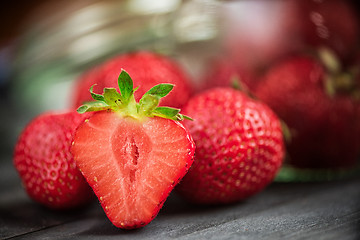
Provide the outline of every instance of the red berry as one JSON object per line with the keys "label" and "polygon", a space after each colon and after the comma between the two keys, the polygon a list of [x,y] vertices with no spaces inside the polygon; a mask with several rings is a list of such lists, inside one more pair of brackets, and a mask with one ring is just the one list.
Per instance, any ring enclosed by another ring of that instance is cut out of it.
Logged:
{"label": "red berry", "polygon": [[193,202],[197,203],[214,204],[235,202],[246,198],[260,191],[272,181],[281,165],[284,152],[283,147],[283,141],[280,122],[274,113],[265,105],[251,99],[241,92],[228,88],[218,88],[207,91],[192,98],[184,108],[184,112],[193,117],[194,121],[185,122],[196,144],[196,151],[194,163],[187,174],[179,185],[177,190],[183,196]]}
{"label": "red berry", "polygon": [[238,65],[253,72],[258,72],[271,63],[299,49],[301,42],[296,34],[298,30],[299,24],[302,20],[298,15],[297,3],[302,1],[236,1],[224,2],[224,6],[222,36],[223,42],[221,43],[227,55],[231,57],[232,61]]}
{"label": "red berry", "polygon": [[148,224],[158,213],[171,190],[186,173],[192,162],[194,147],[189,135],[180,123],[168,119],[154,118],[142,122],[129,118],[121,118],[114,113],[98,112],[79,128],[75,136],[72,152],[79,167],[97,196],[110,221],[116,226],[122,228],[136,228]]}
{"label": "red berry", "polygon": [[225,57],[217,57],[211,59],[205,63],[205,69],[204,73],[201,77],[200,81],[201,83],[198,92],[212,88],[219,87],[244,87],[252,89],[256,85],[255,77],[248,71],[243,68],[236,66],[234,62],[229,59]]}
{"label": "red berry", "polygon": [[261,71],[273,63],[281,60],[290,54],[294,54],[314,51],[314,49],[321,47],[329,48],[336,52],[342,61],[350,61],[354,56],[354,52],[358,50],[358,44],[360,40],[360,29],[358,16],[350,0],[294,0],[292,1],[233,1],[224,4],[223,25],[222,37],[223,39],[222,46],[227,55],[231,57],[234,62],[253,71]]}
{"label": "red berry", "polygon": [[[268,104],[288,126],[291,132],[291,140],[288,144],[289,163],[295,166],[306,168],[337,168],[353,166],[356,162],[360,151],[358,140],[359,117],[356,109],[359,109],[359,102],[354,99],[350,93],[353,89],[336,88],[336,80],[346,76],[341,73],[335,73],[328,71],[320,61],[314,58],[305,56],[299,56],[288,59],[281,63],[272,67],[266,75],[256,91],[256,96],[260,99]],[[329,80],[333,82],[333,86],[335,93],[331,95],[325,87]]]}
{"label": "red berry", "polygon": [[149,52],[134,52],[117,56],[94,68],[84,73],[78,80],[76,89],[74,95],[74,107],[78,107],[86,101],[92,100],[88,90],[92,85],[97,84],[94,88],[94,92],[99,93],[106,87],[112,87],[117,88],[117,78],[121,69],[125,70],[131,75],[134,82],[134,86],[139,88],[135,93],[135,97],[137,100],[148,90],[154,85],[162,83],[170,83],[175,85],[176,87],[167,97],[162,100],[161,105],[176,107],[181,107],[188,99],[192,91],[190,79],[181,67],[173,60],[165,56]]}
{"label": "red berry", "polygon": [[73,135],[77,126],[89,116],[89,114],[81,115],[75,112],[70,112],[66,113],[46,113],[42,114],[29,123],[23,131],[20,136],[15,147],[14,162],[16,168],[22,180],[24,187],[31,198],[38,202],[51,208],[63,209],[73,207],[80,206],[89,201],[93,195],[91,189],[86,182],[82,175],[78,170],[70,150]]}
{"label": "red berry", "polygon": [[93,189],[110,221],[119,228],[139,228],[149,223],[158,213],[170,192],[185,174],[192,164],[195,145],[187,130],[176,119],[188,118],[180,114],[179,110],[165,107],[157,107],[160,98],[165,96],[172,89],[172,85],[164,84],[156,86],[143,95],[139,103],[134,100],[131,78],[123,70],[119,78],[121,82],[119,86],[121,95],[114,89],[104,91],[104,95],[95,95],[97,102],[85,104],[78,110],[104,110],[104,106],[107,111],[97,112],[80,126],[75,135],[72,150],[75,160],[89,184]]}
{"label": "red berry", "polygon": [[326,47],[332,49],[342,59],[346,59],[351,58],[354,52],[358,48],[359,36],[360,36],[358,19],[354,10],[349,1],[345,0],[332,0],[324,1],[302,0],[297,2],[298,4],[299,16],[302,20],[299,25],[299,38],[306,44],[314,48],[321,47]]}

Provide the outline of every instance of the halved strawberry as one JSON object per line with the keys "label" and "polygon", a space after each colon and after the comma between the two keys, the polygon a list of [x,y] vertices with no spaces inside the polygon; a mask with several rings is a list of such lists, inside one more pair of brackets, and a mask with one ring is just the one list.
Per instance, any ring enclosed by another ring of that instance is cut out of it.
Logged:
{"label": "halved strawberry", "polygon": [[77,110],[80,112],[106,110],[95,113],[91,118],[79,127],[75,135],[72,150],[76,163],[99,199],[104,210],[111,222],[116,226],[122,228],[137,228],[146,225],[156,216],[170,192],[185,174],[192,163],[195,146],[191,137],[185,128],[177,121],[188,117],[180,114],[178,109],[157,106],[161,97],[167,95],[172,89],[174,85],[166,84],[159,84],[148,91],[137,104],[135,100],[132,80],[126,72],[122,71],[119,77],[119,87],[121,94],[112,88],[104,88],[104,96],[93,93],[91,88],[91,94],[96,101],[84,105]]}

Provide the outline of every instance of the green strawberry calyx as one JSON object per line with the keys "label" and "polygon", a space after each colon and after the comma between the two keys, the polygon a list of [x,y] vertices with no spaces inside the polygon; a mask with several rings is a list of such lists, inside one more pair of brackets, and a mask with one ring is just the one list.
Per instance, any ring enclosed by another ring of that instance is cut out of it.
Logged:
{"label": "green strawberry calyx", "polygon": [[321,63],[322,63],[326,70],[324,81],[324,89],[328,96],[333,97],[339,93],[344,93],[357,99],[358,94],[360,89],[356,86],[356,77],[359,73],[358,72],[358,68],[343,69],[343,67],[337,56],[335,52],[330,49],[322,47],[318,51],[318,55]]}
{"label": "green strawberry calyx", "polygon": [[170,93],[174,86],[171,84],[160,84],[156,85],[146,92],[138,102],[135,101],[134,93],[138,88],[133,89],[133,82],[130,76],[123,68],[118,78],[118,84],[120,93],[114,88],[104,88],[102,95],[93,92],[94,84],[90,89],[90,93],[94,101],[85,103],[78,108],[76,112],[81,113],[107,110],[115,112],[123,117],[130,117],[140,120],[150,117],[158,117],[180,121],[185,119],[192,120],[191,118],[180,113],[180,109],[169,107],[159,106],[160,99],[164,97]]}

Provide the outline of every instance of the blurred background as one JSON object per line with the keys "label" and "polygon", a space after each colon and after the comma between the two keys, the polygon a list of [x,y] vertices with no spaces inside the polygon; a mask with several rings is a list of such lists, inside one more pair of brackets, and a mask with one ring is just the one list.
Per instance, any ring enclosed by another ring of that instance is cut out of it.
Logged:
{"label": "blurred background", "polygon": [[[65,1],[41,0],[15,0],[2,2],[0,10],[0,107],[2,113],[0,119],[0,155],[10,156],[18,135],[27,122],[41,112],[69,108],[72,101],[72,89],[78,76],[87,69],[117,54],[138,49],[146,49],[160,52],[175,58],[180,62],[192,77],[195,89],[201,87],[207,62],[215,56],[228,57],[245,72],[250,72],[255,75],[261,73],[268,65],[284,56],[305,48],[304,45],[326,45],[334,50],[344,62],[351,61],[358,56],[360,30],[358,23],[360,2],[353,0],[305,0],[247,0],[227,1],[205,0],[118,0],[87,0]],[[306,32],[311,28],[306,24],[315,25],[313,32]],[[332,25],[327,25],[323,22],[336,22]]]}

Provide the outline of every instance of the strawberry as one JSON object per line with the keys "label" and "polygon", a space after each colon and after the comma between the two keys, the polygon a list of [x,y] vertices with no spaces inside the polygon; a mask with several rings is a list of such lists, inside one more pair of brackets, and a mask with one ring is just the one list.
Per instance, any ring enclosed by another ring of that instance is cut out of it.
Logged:
{"label": "strawberry", "polygon": [[78,79],[76,89],[74,95],[74,105],[77,109],[84,102],[92,100],[91,96],[89,94],[89,89],[92,85],[97,84],[94,88],[94,92],[100,92],[103,88],[108,87],[117,88],[116,84],[113,80],[118,77],[118,70],[122,68],[126,70],[131,75],[135,85],[141,87],[135,93],[136,100],[139,100],[144,93],[153,86],[160,83],[170,83],[176,85],[176,88],[165,98],[161,102],[162,105],[168,105],[174,107],[181,107],[188,99],[192,91],[189,78],[182,68],[176,62],[169,58],[162,55],[144,51],[140,51],[119,55],[86,72]]}
{"label": "strawberry", "polygon": [[337,0],[319,1],[309,0],[304,0],[300,1],[297,1],[298,7],[298,17],[303,20],[298,24],[299,32],[299,39],[312,48],[325,47],[332,49],[341,59],[346,60],[353,57],[353,52],[358,49],[359,35],[359,24],[356,12],[350,2],[351,1]]}
{"label": "strawberry", "polygon": [[290,1],[233,1],[224,4],[222,39],[221,46],[234,62],[249,69],[262,72],[262,70],[273,63],[281,60],[290,54],[313,51],[319,47],[326,47],[331,49],[337,53],[341,60],[346,61],[353,58],[353,54],[358,47],[360,33],[359,20],[357,14],[350,0],[294,0]]}
{"label": "strawberry", "polygon": [[77,126],[90,115],[81,115],[75,112],[58,113],[50,112],[41,114],[29,123],[20,135],[15,147],[14,156],[14,164],[22,180],[24,186],[29,196],[36,201],[50,208],[59,209],[63,209],[80,206],[89,201],[93,195],[91,189],[77,168],[70,150],[73,135]]}
{"label": "strawberry", "polygon": [[114,88],[105,88],[103,95],[96,94],[90,89],[92,97],[97,101],[85,104],[78,109],[79,112],[94,111],[100,110],[79,127],[74,138],[72,150],[76,163],[97,196],[108,218],[116,227],[129,229],[142,227],[151,222],[163,205],[170,192],[185,174],[192,164],[195,145],[187,130],[178,121],[188,117],[180,114],[178,109],[166,107],[158,107],[160,98],[166,96],[174,86],[170,84],[161,84],[157,85],[144,94],[138,104],[135,100],[132,80],[128,74],[123,70],[120,75],[118,81],[120,93]]}
{"label": "strawberry", "polygon": [[302,1],[233,1],[224,3],[222,25],[221,46],[226,54],[238,65],[253,72],[260,71],[269,64],[297,50],[302,46],[297,35],[298,27],[303,19],[298,17],[298,12],[297,3]]}
{"label": "strawberry", "polygon": [[185,123],[197,145],[194,164],[177,188],[179,194],[192,202],[200,204],[215,204],[235,202],[251,196],[259,192],[273,180],[281,165],[284,153],[281,126],[279,119],[266,105],[250,98],[242,92],[229,88],[216,88],[204,92],[190,99],[184,107],[184,111],[193,117],[194,121]]}
{"label": "strawberry", "polygon": [[291,142],[288,143],[289,163],[294,166],[304,168],[337,168],[350,167],[355,165],[360,152],[358,140],[359,118],[358,114],[359,102],[355,98],[353,90],[360,83],[357,79],[352,79],[351,74],[342,72],[339,65],[331,55],[319,59],[314,57],[302,55],[290,58],[272,67],[266,75],[257,89],[255,95],[260,99],[268,104],[288,126],[292,135]]}
{"label": "strawberry", "polygon": [[256,85],[255,77],[250,72],[245,69],[238,66],[227,57],[219,56],[212,58],[205,62],[205,70],[201,77],[200,81],[201,83],[198,92],[212,88],[219,87],[247,87],[251,89]]}

